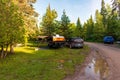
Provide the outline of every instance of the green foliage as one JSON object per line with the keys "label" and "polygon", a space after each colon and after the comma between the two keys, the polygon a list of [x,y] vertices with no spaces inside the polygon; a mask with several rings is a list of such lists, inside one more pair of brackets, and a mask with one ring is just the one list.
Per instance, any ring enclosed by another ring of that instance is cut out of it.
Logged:
{"label": "green foliage", "polygon": [[117,35],[117,40],[120,40],[120,30],[119,32],[120,28],[120,20],[118,20],[116,24],[117,28],[116,26],[115,33],[116,37]]}
{"label": "green foliage", "polygon": [[[35,30],[37,30],[35,25],[35,27],[34,27],[31,25],[33,25],[37,22],[35,22],[35,17],[34,19],[32,14],[30,14],[28,17],[28,13],[25,17],[25,13],[26,14],[22,8],[20,8],[24,6],[19,6],[18,8],[18,5],[14,3],[10,0],[4,0],[0,1],[0,13],[1,11],[0,16],[0,38],[1,36],[0,41],[1,52],[0,50],[1,55],[0,53],[1,58],[6,57],[8,50],[9,45],[10,47],[10,53],[13,53],[14,52],[13,45],[17,43],[21,43],[27,40],[26,38],[29,36],[32,36],[29,34],[34,33]],[[29,11],[32,12],[33,9],[31,7],[32,10]],[[32,29],[31,27],[27,27],[29,26],[32,26]],[[6,51],[4,51],[5,49],[3,48],[6,48]],[[23,15],[24,13],[24,17]],[[29,20],[28,18],[29,16]],[[34,14],[34,11],[33,12]]]}
{"label": "green foliage", "polygon": [[107,14],[108,14],[106,9],[104,0],[102,0],[101,5],[101,15],[103,16],[102,21],[104,25],[104,27],[108,26],[106,25],[107,19]]}
{"label": "green foliage", "polygon": [[76,37],[76,33],[75,29],[76,31],[76,27],[75,23],[70,23],[69,28],[69,33],[70,31],[69,36],[70,37]]}
{"label": "green foliage", "polygon": [[13,3],[9,0],[4,0],[5,2],[6,3],[0,2],[0,7],[1,5],[0,9],[0,13],[1,11],[0,16],[0,38],[1,36],[0,40],[0,44],[1,48],[6,47],[6,53],[4,56],[4,50],[3,52],[4,48],[1,53],[1,57],[3,57],[7,55],[7,50],[9,45],[12,45],[16,43],[23,42],[23,36],[25,32],[25,28],[23,26],[23,22],[24,24],[23,19],[21,14],[18,10],[18,7]]}
{"label": "green foliage", "polygon": [[40,29],[41,33],[41,35],[45,35],[49,36],[53,35],[58,34],[65,36],[67,38],[73,36],[73,34],[74,30],[72,30],[74,26],[72,23],[71,24],[68,16],[67,16],[65,11],[64,9],[63,14],[61,18],[61,21],[55,20],[56,16],[57,18],[57,12],[55,10],[51,10],[50,7],[50,5],[49,5],[46,11],[46,14],[43,16],[41,25]]}
{"label": "green foliage", "polygon": [[80,19],[78,18],[76,25],[75,33],[76,37],[83,37],[83,33],[82,24],[80,23]]}
{"label": "green foliage", "polygon": [[49,36],[54,34],[55,29],[54,22],[55,18],[57,18],[57,12],[55,10],[51,10],[50,6],[50,4],[46,10],[46,12],[42,19],[42,27],[43,35],[45,35]]}
{"label": "green foliage", "polygon": [[104,37],[105,29],[102,21],[103,17],[97,9],[96,11],[96,16],[95,14],[96,18],[95,17],[96,21],[94,26],[94,30],[93,28],[94,32],[94,37],[93,35],[94,39],[94,40],[98,41],[102,41],[103,35]]}
{"label": "green foliage", "polygon": [[[76,24],[76,26],[74,23],[70,23],[69,17],[66,14],[65,9],[63,12],[61,19],[61,21],[53,20],[57,17],[55,13],[58,13],[55,11],[50,9],[50,6],[47,8],[46,13],[43,17],[41,32],[42,34],[46,35],[50,34],[48,35],[59,34],[65,36],[66,38],[73,37],[81,37],[85,39],[85,40],[94,41],[102,41],[104,36],[109,35],[113,36],[115,39],[119,39],[119,25],[120,27],[118,16],[118,12],[116,11],[114,11],[114,14],[112,9],[110,6],[111,5],[105,5],[105,4],[104,0],[102,0],[101,3],[101,9],[100,11],[96,10],[95,15],[95,21],[92,16],[85,22],[83,26],[81,25],[79,17]],[[111,14],[112,12],[113,14]],[[53,17],[52,15],[53,13]]]}
{"label": "green foliage", "polygon": [[35,11],[33,7],[33,4],[37,1],[35,0],[11,0],[14,4],[18,6],[18,9],[21,14],[22,18],[23,18],[25,31],[25,36],[28,36],[25,38],[29,38],[26,40],[28,40],[35,37],[36,36],[38,31],[37,22],[38,13],[36,12]]}
{"label": "green foliage", "polygon": [[94,25],[94,24],[92,16],[91,16],[89,20],[87,20],[86,27],[87,25],[85,36],[86,34],[86,40],[90,40],[88,39],[92,40],[95,38],[93,38],[94,32],[93,33]]}
{"label": "green foliage", "polygon": [[56,19],[53,23],[54,31],[53,30],[54,33],[52,34],[60,34],[61,30],[60,32],[61,22],[57,20]]}
{"label": "green foliage", "polygon": [[60,30],[61,28],[61,34],[67,38],[68,38],[70,33],[71,33],[69,29],[70,29],[69,24],[70,26],[70,21],[68,15],[67,17],[66,13],[64,9],[61,19],[61,25]]}
{"label": "green foliage", "polygon": [[115,11],[117,11],[117,15],[119,16],[117,16],[120,20],[120,0],[113,0],[113,3],[112,4],[113,8],[112,13]]}
{"label": "green foliage", "polygon": [[100,13],[97,9],[95,15],[95,21],[93,21],[92,17],[86,21],[88,22],[84,24],[83,29],[83,35],[86,40],[95,41],[102,41],[104,36],[109,35],[113,36],[115,39],[119,39],[120,38],[119,35],[120,34],[119,31],[119,26],[120,26],[117,12],[113,12],[115,13],[111,14],[112,13],[112,9],[109,5],[105,5],[105,4],[104,0],[102,0],[101,5],[101,9]]}

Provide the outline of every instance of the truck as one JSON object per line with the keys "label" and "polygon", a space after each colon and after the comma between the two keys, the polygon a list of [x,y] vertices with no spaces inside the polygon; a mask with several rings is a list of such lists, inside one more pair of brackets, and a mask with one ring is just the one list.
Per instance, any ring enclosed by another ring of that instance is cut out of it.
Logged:
{"label": "truck", "polygon": [[63,47],[65,43],[65,37],[64,36],[56,35],[54,36],[49,36],[47,37],[48,47],[51,48],[56,48]]}

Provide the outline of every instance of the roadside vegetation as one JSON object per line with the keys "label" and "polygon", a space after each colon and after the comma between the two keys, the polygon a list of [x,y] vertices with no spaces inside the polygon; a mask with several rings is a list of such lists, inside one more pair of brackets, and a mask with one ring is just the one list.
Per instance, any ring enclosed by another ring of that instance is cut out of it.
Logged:
{"label": "roadside vegetation", "polygon": [[3,80],[37,80],[62,80],[66,75],[70,75],[74,73],[75,69],[75,66],[80,65],[84,62],[86,56],[88,55],[89,49],[87,46],[84,46],[84,48],[78,49],[70,49],[66,47],[57,49],[50,49],[46,47],[48,45],[44,44],[40,45],[40,49],[37,51],[35,51],[35,47],[33,47],[38,45],[31,43],[29,43],[27,47],[15,47],[15,54],[14,54],[10,56],[6,57],[6,59],[1,59],[0,62],[0,79]]}

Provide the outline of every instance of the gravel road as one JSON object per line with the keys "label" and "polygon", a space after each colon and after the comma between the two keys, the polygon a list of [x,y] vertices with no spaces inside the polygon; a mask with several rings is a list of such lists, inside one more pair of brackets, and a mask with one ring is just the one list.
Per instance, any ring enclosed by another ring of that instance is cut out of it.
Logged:
{"label": "gravel road", "polygon": [[88,45],[91,49],[90,55],[86,58],[86,62],[81,66],[83,67],[78,68],[80,67],[77,67],[74,75],[68,76],[63,80],[120,80],[120,48],[118,48],[111,44],[107,44],[91,43],[87,42],[84,44]]}

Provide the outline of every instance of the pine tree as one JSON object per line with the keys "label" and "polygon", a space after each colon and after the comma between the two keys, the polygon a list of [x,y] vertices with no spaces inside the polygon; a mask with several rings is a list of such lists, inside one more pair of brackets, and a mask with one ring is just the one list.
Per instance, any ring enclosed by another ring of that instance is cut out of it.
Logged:
{"label": "pine tree", "polygon": [[103,17],[102,22],[103,22],[105,29],[107,27],[106,22],[107,24],[107,10],[106,9],[104,0],[102,0],[101,5],[101,14]]}
{"label": "pine tree", "polygon": [[66,37],[67,38],[68,38],[70,33],[69,30],[70,21],[68,15],[67,17],[66,13],[64,9],[61,19],[61,29],[60,27],[62,35]]}
{"label": "pine tree", "polygon": [[53,35],[55,31],[54,22],[55,18],[57,18],[57,12],[55,10],[51,10],[50,5],[49,5],[46,10],[46,12],[42,19],[42,26],[43,34],[49,36]]}
{"label": "pine tree", "polygon": [[82,23],[81,25],[80,20],[79,17],[76,24],[76,28],[75,32],[77,37],[82,37],[83,36],[82,31]]}
{"label": "pine tree", "polygon": [[93,40],[94,38],[93,39],[94,31],[93,33],[94,27],[94,22],[92,17],[91,15],[90,19],[87,20],[86,27],[87,25],[86,32],[86,39],[89,40]]}
{"label": "pine tree", "polygon": [[83,37],[85,41],[87,38],[87,34],[86,36],[87,32],[87,23],[84,23],[83,26]]}
{"label": "pine tree", "polygon": [[118,15],[118,19],[120,19],[120,0],[113,0],[113,5],[112,3],[113,9],[113,11],[111,12],[117,11]]}
{"label": "pine tree", "polygon": [[95,19],[94,32],[94,36],[95,40],[100,41],[101,41],[104,35],[105,29],[102,21],[103,17],[102,16],[98,10],[97,9],[95,15]]}

